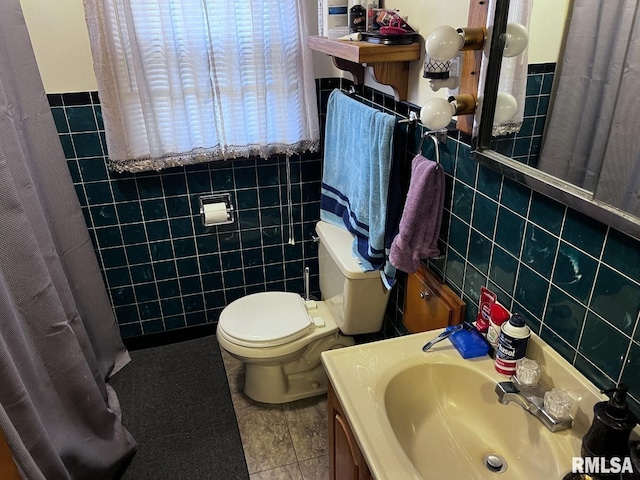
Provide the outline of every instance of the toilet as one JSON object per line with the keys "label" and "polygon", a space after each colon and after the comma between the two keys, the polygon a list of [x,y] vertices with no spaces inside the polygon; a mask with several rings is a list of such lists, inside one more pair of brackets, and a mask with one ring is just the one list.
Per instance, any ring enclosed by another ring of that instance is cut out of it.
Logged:
{"label": "toilet", "polygon": [[319,238],[319,270],[322,301],[305,301],[299,294],[288,292],[265,292],[248,295],[232,302],[221,312],[216,333],[220,346],[234,357],[245,363],[245,393],[255,401],[278,404],[318,395],[327,392],[327,377],[320,360],[322,351],[354,345],[353,335],[377,332],[381,329],[389,294],[381,279],[379,271],[364,272],[352,256],[353,235],[345,229],[321,221],[316,224],[316,232]]}

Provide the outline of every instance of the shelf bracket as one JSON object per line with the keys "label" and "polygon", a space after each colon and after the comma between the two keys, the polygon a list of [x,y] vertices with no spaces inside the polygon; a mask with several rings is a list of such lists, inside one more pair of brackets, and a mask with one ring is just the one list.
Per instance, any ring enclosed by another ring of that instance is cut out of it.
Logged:
{"label": "shelf bracket", "polygon": [[392,62],[372,63],[373,75],[377,82],[389,86],[393,89],[396,102],[397,101],[406,101],[408,96],[408,90],[410,63],[406,61],[402,62]]}
{"label": "shelf bracket", "polygon": [[[396,101],[403,101],[407,99],[408,93],[409,67],[410,68],[409,62],[378,62],[369,64],[373,70],[373,77],[378,83],[390,86],[393,90]],[[332,57],[334,65],[341,70],[351,73],[353,77],[353,81],[355,85],[363,85],[365,68],[362,64],[355,63],[338,57]]]}
{"label": "shelf bracket", "polygon": [[335,66],[339,69],[351,73],[353,77],[353,81],[355,85],[364,85],[364,72],[365,70],[363,65],[358,63],[353,62],[337,57],[333,56],[332,58]]}

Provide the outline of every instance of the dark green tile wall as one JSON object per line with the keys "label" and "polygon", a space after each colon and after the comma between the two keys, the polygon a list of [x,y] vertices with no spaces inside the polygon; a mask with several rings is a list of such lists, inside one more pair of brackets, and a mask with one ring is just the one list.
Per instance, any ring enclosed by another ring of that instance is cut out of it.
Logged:
{"label": "dark green tile wall", "polygon": [[[322,159],[318,155],[292,159],[296,246],[287,245],[284,162],[282,158],[239,160],[137,175],[114,174],[108,170],[99,102],[95,93],[50,95],[50,102],[65,153],[106,280],[123,336],[133,336],[216,321],[221,309],[232,299],[250,292],[279,289],[302,292],[302,269],[307,266],[317,273],[317,251],[309,238],[318,215]],[[441,162],[447,173],[446,207],[440,239],[442,256],[427,263],[467,302],[467,318],[472,321],[477,313],[478,285],[486,285],[497,293],[502,304],[524,315],[530,327],[595,383],[604,389],[621,380],[631,384],[632,406],[639,414],[640,384],[637,373],[640,362],[640,243],[494,172],[470,159],[469,137],[452,130],[448,144],[440,146]],[[239,209],[238,223],[204,230],[196,213],[199,194],[230,190]],[[372,338],[397,336],[407,333],[402,325],[405,276],[401,273],[392,294],[382,333]],[[420,107],[402,102],[369,88],[357,87],[356,97],[367,104],[403,118]],[[420,144],[421,127],[399,125],[394,148],[407,173]],[[351,81],[325,78],[317,83],[321,125],[328,95],[336,85],[348,91]],[[424,141],[421,153],[434,158],[433,143]],[[317,274],[311,278],[317,292]]]}
{"label": "dark green tile wall", "polygon": [[[480,285],[484,285],[497,293],[500,301],[511,310],[522,313],[531,328],[598,386],[608,388],[623,380],[631,385],[631,405],[640,414],[640,383],[637,372],[640,361],[640,242],[589,218],[490,170],[470,159],[470,138],[452,130],[447,145],[440,145],[441,161],[447,173],[447,190],[443,226],[440,236],[442,257],[426,262],[467,302],[467,320],[475,321]],[[402,323],[405,278],[400,276],[399,286],[393,290],[382,333],[373,338],[399,336],[407,333]],[[391,99],[364,88],[359,95],[362,101],[391,113],[406,115],[407,108],[419,111],[418,105],[395,104]],[[418,151],[421,128],[403,125],[397,148],[407,165]],[[429,158],[434,158],[433,142],[423,142],[422,153]],[[548,95],[542,88],[544,77],[538,78],[542,95]]]}
{"label": "dark green tile wall", "polygon": [[[284,157],[240,159],[139,174],[120,174],[109,171],[100,104],[96,91],[48,96],[54,118],[67,161],[123,337],[131,337],[216,322],[223,307],[240,296],[267,290],[286,290],[304,293],[303,271],[305,267],[310,267],[312,291],[318,295],[317,247],[311,240],[315,222],[319,219],[321,161],[319,153],[291,157],[291,179],[294,246],[289,244],[286,162]],[[237,211],[237,218],[234,224],[204,228],[199,216],[199,196],[218,192],[230,192]],[[325,90],[318,88],[318,101],[327,99],[332,83],[327,81]]]}

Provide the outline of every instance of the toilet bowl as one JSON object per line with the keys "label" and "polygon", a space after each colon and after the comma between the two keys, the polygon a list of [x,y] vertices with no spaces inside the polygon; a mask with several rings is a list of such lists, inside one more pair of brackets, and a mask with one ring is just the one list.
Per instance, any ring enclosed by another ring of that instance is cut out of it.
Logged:
{"label": "toilet bowl", "polygon": [[323,351],[351,346],[354,342],[352,335],[380,331],[389,294],[382,282],[379,272],[363,272],[351,254],[353,237],[347,230],[319,221],[316,228],[319,239],[319,262],[320,284],[323,301],[304,301],[300,295],[290,292],[264,292],[248,295],[232,302],[221,313],[216,332],[219,345],[234,357],[245,363],[245,377],[244,392],[255,401],[267,403],[283,403],[324,393],[327,389],[327,377],[319,357]]}
{"label": "toilet bowl", "polygon": [[320,360],[321,351],[353,345],[353,338],[341,334],[336,323],[324,302],[315,302],[314,308],[307,309],[304,300],[298,294],[283,292],[266,292],[249,295],[231,303],[221,314],[217,330],[217,336],[220,346],[237,359],[245,363],[245,393],[253,400],[266,403],[283,403],[324,393],[327,389],[327,378]]}

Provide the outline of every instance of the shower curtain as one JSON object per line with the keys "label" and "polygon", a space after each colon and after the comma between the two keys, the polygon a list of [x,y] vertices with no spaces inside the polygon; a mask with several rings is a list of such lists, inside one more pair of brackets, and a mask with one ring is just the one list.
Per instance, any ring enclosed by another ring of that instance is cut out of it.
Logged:
{"label": "shower curtain", "polygon": [[0,426],[23,479],[106,479],[116,477],[135,452],[135,441],[122,425],[110,404],[106,379],[130,361],[121,340],[47,102],[18,0],[3,0],[0,4]]}
{"label": "shower curtain", "polygon": [[640,79],[640,7],[638,0],[589,0],[574,3],[564,54],[558,65],[556,99],[550,116],[538,167],[542,170],[594,193],[594,198],[640,217],[640,137],[636,121],[640,115],[639,89]]}

